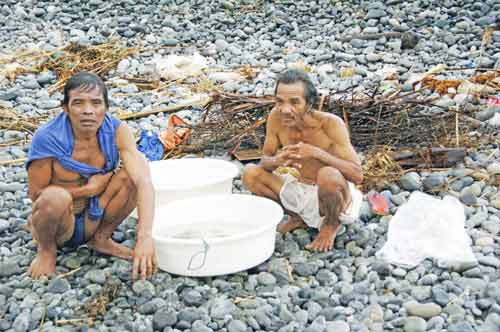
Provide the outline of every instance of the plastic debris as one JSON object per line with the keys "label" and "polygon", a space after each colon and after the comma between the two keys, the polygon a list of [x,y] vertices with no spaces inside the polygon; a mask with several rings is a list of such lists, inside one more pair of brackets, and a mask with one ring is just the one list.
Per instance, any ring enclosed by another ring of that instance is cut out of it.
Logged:
{"label": "plastic debris", "polygon": [[391,263],[411,268],[417,265],[426,258],[432,258],[437,260],[439,265],[450,266],[465,264],[475,264],[477,261],[470,246],[471,241],[465,230],[465,216],[463,204],[455,197],[447,196],[442,200],[420,192],[413,192],[407,203],[401,205],[389,223],[388,240],[375,255]]}
{"label": "plastic debris", "polygon": [[159,139],[157,134],[151,131],[141,130],[140,137],[138,145],[138,150],[144,154],[149,161],[161,160],[165,151],[162,143]]}
{"label": "plastic debris", "polygon": [[181,56],[173,54],[163,57],[158,56],[153,58],[152,62],[156,67],[158,74],[163,78],[169,80],[175,80],[184,79],[188,77],[195,77],[201,74],[203,69],[207,68],[207,59],[198,53],[195,53],[191,56]]}
{"label": "plastic debris", "polygon": [[174,114],[169,117],[168,122],[167,128],[164,132],[160,133],[159,139],[167,151],[171,150],[188,139],[193,129],[181,118]]}
{"label": "plastic debris", "polygon": [[368,203],[369,202],[370,204],[373,212],[378,215],[388,215],[389,213],[389,203],[385,197],[381,194],[374,191],[372,191],[367,194]]}

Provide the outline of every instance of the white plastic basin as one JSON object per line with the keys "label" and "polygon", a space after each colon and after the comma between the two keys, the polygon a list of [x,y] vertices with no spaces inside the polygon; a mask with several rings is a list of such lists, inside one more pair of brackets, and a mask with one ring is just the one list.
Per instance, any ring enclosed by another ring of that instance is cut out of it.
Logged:
{"label": "white plastic basin", "polygon": [[[233,178],[237,176],[239,171],[237,166],[230,162],[218,159],[200,158],[186,158],[184,159],[175,159],[150,162],[149,164],[153,185],[155,192],[155,207],[160,207],[165,205],[174,200],[187,198],[197,196],[216,194],[230,194],[232,191],[232,184]],[[130,216],[137,218],[137,212],[135,209]]]}
{"label": "white plastic basin", "polygon": [[269,199],[250,195],[236,194],[225,194],[200,197],[174,201],[163,207],[156,209],[153,232],[159,268],[173,274],[188,276],[211,276],[229,274],[249,269],[267,260],[274,253],[276,228],[283,216],[283,211],[280,205]]}

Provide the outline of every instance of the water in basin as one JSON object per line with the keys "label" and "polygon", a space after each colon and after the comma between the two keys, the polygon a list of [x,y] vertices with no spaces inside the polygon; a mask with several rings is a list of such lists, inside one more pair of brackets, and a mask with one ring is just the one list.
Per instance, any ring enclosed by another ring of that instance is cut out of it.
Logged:
{"label": "water in basin", "polygon": [[215,221],[213,222],[197,222],[177,225],[163,229],[163,235],[175,239],[198,239],[221,238],[239,235],[253,228],[251,225],[246,223],[225,221]]}

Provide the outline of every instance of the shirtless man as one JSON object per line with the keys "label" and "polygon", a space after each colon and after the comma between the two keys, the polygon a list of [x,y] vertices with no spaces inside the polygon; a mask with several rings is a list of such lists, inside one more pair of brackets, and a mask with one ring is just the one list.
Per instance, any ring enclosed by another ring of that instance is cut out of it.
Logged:
{"label": "shirtless man", "polygon": [[[28,225],[37,244],[37,253],[28,270],[28,274],[34,278],[54,274],[56,269],[56,247],[66,246],[75,247],[86,242],[97,251],[106,254],[133,260],[132,278],[136,279],[139,274],[143,278],[151,275],[156,269],[156,260],[152,237],[152,225],[154,209],[154,193],[146,159],[137,151],[133,133],[127,125],[107,113],[109,103],[105,85],[98,76],[88,73],[79,73],[68,81],[64,90],[63,112],[38,130],[33,137],[27,163],[29,187],[29,196],[33,202],[33,208]],[[136,244],[133,251],[111,239],[112,233],[137,205],[139,215]],[[118,170],[119,158],[123,166]]]}
{"label": "shirtless man", "polygon": [[[275,88],[276,106],[268,117],[265,141],[263,149],[263,156],[259,165],[250,164],[246,166],[243,175],[243,183],[252,193],[269,198],[281,203],[289,215],[289,219],[278,226],[278,231],[285,233],[297,228],[314,227],[319,229],[319,234],[306,248],[318,251],[331,251],[340,223],[339,218],[358,213],[350,208],[353,194],[361,195],[353,185],[361,183],[363,178],[360,160],[351,144],[348,131],[343,121],[335,115],[317,111],[313,109],[318,99],[316,90],[306,73],[296,70],[288,70],[279,77]],[[291,167],[298,171],[298,178],[285,171]]]}

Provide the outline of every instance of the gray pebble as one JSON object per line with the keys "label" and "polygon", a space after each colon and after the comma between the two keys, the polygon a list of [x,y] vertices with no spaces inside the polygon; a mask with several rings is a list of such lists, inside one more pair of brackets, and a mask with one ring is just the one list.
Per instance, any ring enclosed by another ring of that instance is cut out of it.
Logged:
{"label": "gray pebble", "polygon": [[240,320],[232,320],[227,326],[227,331],[230,332],[243,332],[247,331],[247,324]]}
{"label": "gray pebble", "polygon": [[346,322],[342,321],[332,321],[330,322],[326,322],[326,332],[351,332],[350,327]]}
{"label": "gray pebble", "polygon": [[10,224],[7,220],[1,219],[0,219],[0,233],[4,232],[5,231],[10,228]]}
{"label": "gray pebble", "polygon": [[473,332],[475,331],[470,324],[471,323],[465,322],[456,322],[458,323],[453,323],[449,325],[448,326],[448,332]]}
{"label": "gray pebble", "polygon": [[388,262],[379,260],[376,260],[371,266],[372,270],[376,272],[381,276],[388,276],[391,272],[391,266]]}
{"label": "gray pebble", "polygon": [[13,192],[22,190],[26,187],[24,184],[16,182],[7,183],[3,182],[0,182],[0,192]]}
{"label": "gray pebble", "polygon": [[407,332],[425,332],[426,330],[426,321],[423,319],[419,317],[407,317],[404,323],[404,331]]}
{"label": "gray pebble", "polygon": [[484,323],[479,329],[478,332],[500,332],[500,315],[492,312],[492,313],[488,314]]}
{"label": "gray pebble", "polygon": [[197,320],[201,319],[201,315],[199,311],[197,309],[193,308],[188,308],[179,312],[178,317],[177,317],[179,321],[185,321],[191,323]]}
{"label": "gray pebble", "polygon": [[224,319],[225,315],[229,315],[232,313],[237,309],[236,307],[231,300],[227,299],[217,299],[212,307],[210,311],[210,314],[213,318],[218,319]]}
{"label": "gray pebble", "polygon": [[29,329],[31,318],[31,314],[27,311],[25,311],[18,315],[14,321],[13,326],[12,326],[15,332],[27,332]]}
{"label": "gray pebble", "polygon": [[469,205],[473,205],[477,204],[478,200],[477,196],[472,192],[469,190],[465,190],[460,196],[460,200],[465,204]]}
{"label": "gray pebble", "polygon": [[423,183],[425,189],[428,190],[438,189],[445,185],[447,181],[446,176],[442,174],[434,173],[424,178]]}
{"label": "gray pebble", "polygon": [[442,306],[447,304],[450,300],[450,296],[442,286],[436,286],[432,287],[432,294],[433,300],[437,303]]}
{"label": "gray pebble", "polygon": [[193,305],[198,306],[202,304],[203,302],[203,298],[201,294],[198,291],[194,290],[190,290],[183,292],[183,299],[187,305]]}
{"label": "gray pebble", "polygon": [[192,326],[191,327],[191,332],[213,332],[213,330],[205,325],[202,321],[198,320],[199,321],[194,322]]}
{"label": "gray pebble", "polygon": [[485,257],[480,257],[478,260],[481,265],[484,265],[493,267],[497,269],[500,268],[500,259],[497,258],[492,256],[487,256]]}
{"label": "gray pebble", "polygon": [[156,293],[155,288],[153,284],[147,280],[141,280],[134,282],[132,286],[133,291],[139,296],[147,300],[147,299],[151,299]]}
{"label": "gray pebble", "polygon": [[383,17],[387,15],[385,11],[381,9],[370,9],[365,17],[367,19],[373,19],[373,18],[377,19]]}
{"label": "gray pebble", "polygon": [[54,278],[49,284],[47,288],[47,291],[51,293],[59,294],[64,293],[71,289],[71,287],[68,281],[64,278]]}
{"label": "gray pebble", "polygon": [[156,312],[153,317],[153,324],[155,329],[160,330],[161,330],[169,326],[174,326],[177,322],[177,315],[176,310],[164,308],[166,309],[161,309]]}
{"label": "gray pebble", "polygon": [[14,275],[22,273],[22,271],[17,262],[9,261],[5,261],[7,262],[0,262],[0,277],[10,277]]}
{"label": "gray pebble", "polygon": [[409,191],[419,190],[422,188],[422,184],[421,179],[419,174],[415,172],[410,172],[403,175],[400,179],[400,183],[402,188]]}
{"label": "gray pebble", "polygon": [[85,278],[90,280],[91,282],[102,285],[105,284],[106,280],[106,275],[104,271],[102,270],[91,270],[85,274]]}
{"label": "gray pebble", "polygon": [[57,108],[61,106],[61,102],[57,100],[49,99],[47,100],[42,100],[37,103],[37,105],[40,109],[47,110]]}
{"label": "gray pebble", "polygon": [[262,285],[266,286],[270,286],[276,284],[276,279],[271,273],[267,272],[261,272],[257,277],[258,282]]}
{"label": "gray pebble", "polygon": [[404,308],[405,308],[409,315],[416,316],[426,319],[431,318],[440,314],[442,310],[440,306],[436,304],[432,303],[419,303],[415,301],[411,301],[404,304]]}

